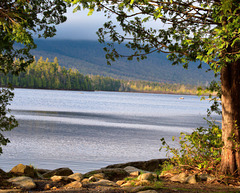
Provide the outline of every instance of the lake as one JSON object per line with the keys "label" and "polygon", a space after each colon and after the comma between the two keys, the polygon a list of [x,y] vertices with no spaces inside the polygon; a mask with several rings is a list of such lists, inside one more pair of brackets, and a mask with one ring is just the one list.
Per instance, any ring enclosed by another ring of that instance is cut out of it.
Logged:
{"label": "lake", "polygon": [[[19,121],[19,127],[4,134],[12,141],[5,147],[3,147],[3,153],[0,157],[0,168],[7,171],[19,163],[30,164],[38,168],[51,169],[55,169],[61,167],[69,167],[75,172],[79,172],[83,173],[112,164],[133,161],[141,161],[166,157],[166,153],[158,151],[161,145],[160,138],[165,137],[173,146],[177,146],[171,140],[172,136],[178,136],[181,131],[190,132],[195,128],[202,126],[206,126],[206,121],[202,118],[206,116],[206,110],[210,105],[209,101],[200,101],[199,97],[195,96],[169,95],[141,93],[101,92],[65,91],[52,90],[24,89],[15,89],[15,96],[11,106],[12,112]],[[184,96],[184,100],[179,98]]]}

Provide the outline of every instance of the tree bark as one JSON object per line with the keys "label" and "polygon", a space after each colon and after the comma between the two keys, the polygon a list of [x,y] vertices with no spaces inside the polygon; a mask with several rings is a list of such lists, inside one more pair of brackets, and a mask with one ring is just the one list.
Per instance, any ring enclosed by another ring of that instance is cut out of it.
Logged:
{"label": "tree bark", "polygon": [[221,171],[223,174],[240,175],[240,60],[235,62],[227,65],[222,68],[221,73],[222,100],[222,139],[224,144],[223,146],[221,158]]}

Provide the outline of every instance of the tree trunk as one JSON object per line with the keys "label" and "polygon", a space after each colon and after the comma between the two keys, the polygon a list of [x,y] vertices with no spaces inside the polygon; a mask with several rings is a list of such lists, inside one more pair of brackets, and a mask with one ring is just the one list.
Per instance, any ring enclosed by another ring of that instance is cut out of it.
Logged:
{"label": "tree trunk", "polygon": [[235,174],[240,175],[240,60],[235,62],[227,65],[222,68],[221,73],[222,98],[222,139],[224,144],[223,146],[221,158],[221,172],[224,174],[229,174],[233,175]]}

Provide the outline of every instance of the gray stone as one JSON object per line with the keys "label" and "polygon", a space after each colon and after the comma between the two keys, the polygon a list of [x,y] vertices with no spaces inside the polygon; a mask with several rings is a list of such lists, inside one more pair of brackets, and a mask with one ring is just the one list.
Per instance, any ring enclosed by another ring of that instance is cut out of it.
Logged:
{"label": "gray stone", "polygon": [[197,177],[202,181],[209,181],[207,182],[212,181],[216,179],[215,177],[208,174],[202,174]]}
{"label": "gray stone", "polygon": [[8,179],[8,182],[10,182],[14,184],[15,185],[19,186],[24,189],[30,190],[36,188],[36,184],[34,182],[32,178],[24,176],[20,176],[22,177],[17,177]]}
{"label": "gray stone", "polygon": [[35,177],[36,176],[36,172],[32,166],[25,165],[21,164],[17,164],[19,165],[13,167],[10,172],[11,173],[15,174],[16,175],[22,175],[31,177]]}
{"label": "gray stone", "polygon": [[123,169],[130,174],[130,173],[138,171],[136,172],[138,172],[142,171],[141,170],[135,167],[131,166],[128,166]]}
{"label": "gray stone", "polygon": [[188,177],[186,173],[182,172],[184,173],[181,173],[170,178],[171,181],[184,183],[185,181],[186,183],[187,177]]}
{"label": "gray stone", "polygon": [[43,174],[51,171],[53,170],[43,169],[36,169],[37,172],[42,175]]}
{"label": "gray stone", "polygon": [[153,172],[156,170],[162,169],[161,168],[161,167],[164,162],[170,160],[168,159],[155,159],[153,160],[145,161],[131,162],[119,164],[110,165],[105,168],[124,168],[128,166],[132,166],[142,170],[144,171],[148,171]]}
{"label": "gray stone", "polygon": [[81,181],[83,179],[83,175],[80,173],[76,173],[69,175],[68,178],[78,181]]}
{"label": "gray stone", "polygon": [[120,168],[111,168],[109,169],[105,169],[95,170],[87,173],[83,175],[85,177],[83,178],[88,178],[94,175],[95,174],[103,173],[106,179],[113,181],[121,180],[122,179],[128,176],[129,175],[124,169]]}
{"label": "gray stone", "polygon": [[82,187],[82,183],[78,181],[75,181],[71,183],[64,186],[64,188],[69,189],[77,189]]}
{"label": "gray stone", "polygon": [[59,168],[54,170],[53,170],[43,174],[42,176],[45,178],[49,178],[55,175],[58,176],[68,176],[74,173],[73,172],[71,169],[67,168]]}

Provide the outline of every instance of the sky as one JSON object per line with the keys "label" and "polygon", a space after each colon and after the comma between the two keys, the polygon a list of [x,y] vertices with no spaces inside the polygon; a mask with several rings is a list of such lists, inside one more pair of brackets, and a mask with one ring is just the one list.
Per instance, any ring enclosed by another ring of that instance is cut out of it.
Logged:
{"label": "sky", "polygon": [[[68,8],[68,10],[66,14],[65,14],[67,17],[67,21],[63,23],[56,26],[57,30],[57,33],[54,39],[60,39],[81,40],[97,40],[98,38],[96,33],[99,28],[102,27],[105,22],[108,21],[103,12],[95,12],[90,16],[88,16],[88,10],[76,11],[78,12],[73,13],[73,8]],[[162,28],[166,28],[166,25],[165,25],[159,21],[153,21],[151,22],[147,22],[146,26],[149,27],[158,28],[156,29]],[[114,22],[114,14],[111,19],[115,24],[118,22]],[[120,27],[117,29],[121,30]]]}
{"label": "sky", "polygon": [[65,15],[67,16],[67,21],[64,23],[60,24],[56,26],[57,30],[57,35],[53,38],[57,39],[61,39],[82,40],[97,40],[98,38],[96,34],[97,30],[107,21],[107,19],[102,12],[95,12],[90,16],[86,15],[88,14],[88,10],[79,11],[75,13],[73,13],[73,9],[71,8],[70,7]]}

